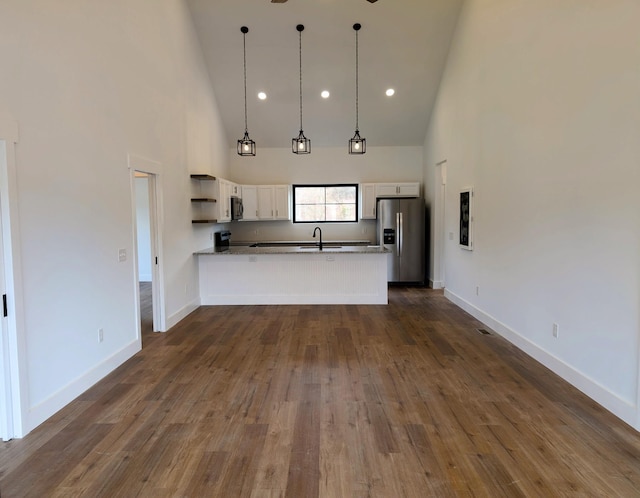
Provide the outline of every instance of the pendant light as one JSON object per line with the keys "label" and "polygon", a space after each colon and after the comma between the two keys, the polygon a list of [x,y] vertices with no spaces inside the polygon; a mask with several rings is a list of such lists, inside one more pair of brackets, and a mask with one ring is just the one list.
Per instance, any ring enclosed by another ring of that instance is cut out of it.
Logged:
{"label": "pendant light", "polygon": [[309,154],[311,151],[311,141],[304,136],[302,121],[302,55],[301,34],[304,29],[304,25],[299,24],[296,28],[299,33],[299,44],[300,82],[300,131],[298,136],[292,139],[292,152],[296,154]]}
{"label": "pendant light", "polygon": [[249,136],[247,122],[247,95],[246,72],[246,34],[249,30],[245,25],[240,29],[243,34],[243,48],[244,70],[244,108],[245,130],[244,137],[237,141],[237,153],[241,156],[256,156],[256,144]]}
{"label": "pendant light", "polygon": [[352,26],[355,31],[355,37],[356,41],[355,45],[356,49],[356,79],[355,77],[356,85],[356,127],[354,136],[349,141],[349,154],[364,154],[366,151],[366,139],[360,137],[359,130],[358,116],[359,112],[359,83],[358,72],[359,68],[358,61],[358,32],[361,28],[361,24],[357,23]]}

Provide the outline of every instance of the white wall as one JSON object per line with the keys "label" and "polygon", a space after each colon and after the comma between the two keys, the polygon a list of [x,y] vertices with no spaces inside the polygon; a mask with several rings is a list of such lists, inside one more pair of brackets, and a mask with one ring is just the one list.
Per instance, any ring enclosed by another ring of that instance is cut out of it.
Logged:
{"label": "white wall", "polygon": [[[368,147],[365,155],[348,155],[346,143],[342,148],[316,148],[308,155],[297,155],[292,153],[290,148],[258,148],[256,157],[239,157],[234,150],[230,151],[230,180],[243,184],[349,183],[402,182],[422,182],[423,174],[423,147]],[[263,222],[234,222],[229,225],[232,235],[232,240],[303,240],[310,239],[314,227],[307,224],[295,224],[285,221]],[[375,240],[375,221],[366,220],[351,224],[322,224],[323,240]]]}
{"label": "white wall", "polygon": [[[640,313],[640,164],[640,34],[637,27],[640,5],[636,0],[588,1],[467,0],[463,8],[425,143],[426,178],[436,179],[436,162],[447,159],[446,211],[444,233],[444,267],[447,295],[638,429],[638,390]],[[464,186],[475,187],[475,251],[467,252],[457,246],[457,195]],[[428,188],[430,204],[434,205],[436,187]],[[553,322],[559,324],[559,338],[552,337]],[[448,232],[453,232],[455,241],[448,240]]]}
{"label": "white wall", "polygon": [[[160,165],[160,186],[164,209],[162,216],[166,312],[169,323],[198,303],[197,264],[191,253],[208,235],[191,227],[188,172],[206,172],[223,176],[227,171],[227,144],[189,13],[181,0],[92,0],[62,4],[43,0],[4,0],[0,6],[0,111],[15,117],[21,132],[16,154],[24,295],[24,353],[21,361],[26,363],[28,399],[25,408],[25,433],[141,348],[135,311],[134,235],[131,178],[127,160],[129,153],[152,159]],[[118,249],[127,250],[127,261],[118,263]],[[104,328],[104,343],[98,342],[98,328]]]}

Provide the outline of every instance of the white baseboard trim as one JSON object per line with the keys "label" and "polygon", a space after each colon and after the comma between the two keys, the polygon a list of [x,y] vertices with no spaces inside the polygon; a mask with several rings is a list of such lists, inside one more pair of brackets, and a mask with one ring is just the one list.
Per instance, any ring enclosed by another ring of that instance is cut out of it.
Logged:
{"label": "white baseboard trim", "polygon": [[550,353],[490,315],[449,290],[445,289],[444,293],[445,297],[503,337],[537,361],[545,366],[628,424],[640,431],[640,422],[637,418],[638,408],[633,404],[621,398],[597,382]]}
{"label": "white baseboard trim", "polygon": [[91,369],[37,405],[32,407],[27,411],[25,423],[23,425],[23,433],[17,437],[23,437],[87,390],[141,350],[141,340],[137,339],[126,346]]}
{"label": "white baseboard trim", "polygon": [[345,295],[341,294],[329,295],[318,294],[306,295],[268,295],[255,294],[224,296],[226,295],[208,295],[203,297],[202,304],[214,306],[217,305],[342,305],[346,304],[361,305],[384,305],[388,304],[388,293],[382,293],[378,294],[365,295],[353,294],[349,294]]}
{"label": "white baseboard trim", "polygon": [[429,287],[431,287],[433,289],[440,289],[444,288],[444,285],[442,281],[436,280],[431,280],[430,278],[429,283]]}
{"label": "white baseboard trim", "polygon": [[167,318],[166,327],[166,331],[170,329],[198,308],[201,304],[201,299],[198,297],[185,305],[179,310],[168,317]]}

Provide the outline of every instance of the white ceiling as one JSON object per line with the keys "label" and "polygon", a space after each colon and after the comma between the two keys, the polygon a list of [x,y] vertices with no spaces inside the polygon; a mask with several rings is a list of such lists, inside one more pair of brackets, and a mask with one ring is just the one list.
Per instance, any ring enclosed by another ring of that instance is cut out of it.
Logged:
{"label": "white ceiling", "polygon": [[[290,147],[292,138],[298,135],[300,126],[299,97],[299,56],[297,23],[305,26],[302,36],[303,104],[303,128],[313,147],[346,146],[355,129],[355,38],[354,23],[360,23],[359,40],[359,129],[368,147],[422,145],[462,0],[378,0],[375,4],[364,0],[292,0],[278,5],[267,0],[187,0],[202,47],[230,146],[234,147],[244,133],[243,63],[241,26],[247,26],[247,93],[249,134],[259,147]],[[262,102],[256,97],[259,90],[268,93],[268,99]],[[390,86],[396,90],[395,96],[388,98],[384,92]],[[321,99],[320,92],[325,89],[331,92],[329,100]]]}

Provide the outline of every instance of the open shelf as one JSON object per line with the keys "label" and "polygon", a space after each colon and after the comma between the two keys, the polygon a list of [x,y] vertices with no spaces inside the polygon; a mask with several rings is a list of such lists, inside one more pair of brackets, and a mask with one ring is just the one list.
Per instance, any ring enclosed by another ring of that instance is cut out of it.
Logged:
{"label": "open shelf", "polygon": [[199,224],[218,223],[218,221],[214,219],[204,219],[202,220],[192,220],[192,224]]}
{"label": "open shelf", "polygon": [[216,177],[206,174],[192,174],[190,175],[191,179],[198,180],[212,181],[216,180]]}
{"label": "open shelf", "polygon": [[210,198],[191,198],[191,202],[206,202],[213,203],[217,202],[216,199]]}

